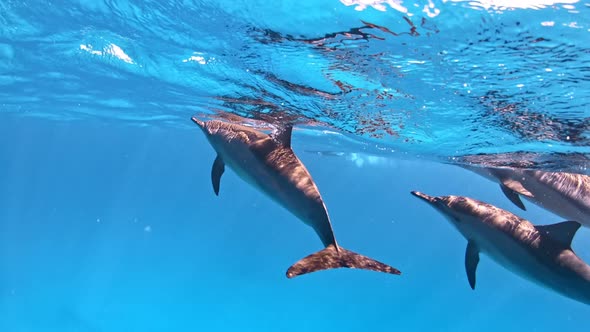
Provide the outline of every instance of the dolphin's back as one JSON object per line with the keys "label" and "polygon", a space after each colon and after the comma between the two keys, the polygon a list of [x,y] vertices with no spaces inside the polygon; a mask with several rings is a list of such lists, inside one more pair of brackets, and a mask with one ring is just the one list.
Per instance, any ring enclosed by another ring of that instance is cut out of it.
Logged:
{"label": "dolphin's back", "polygon": [[530,177],[535,179],[546,188],[549,188],[550,192],[540,192],[536,193],[535,198],[530,200],[537,201],[541,205],[547,207],[566,218],[578,221],[586,224],[590,228],[590,176],[579,174],[560,172],[527,171]]}
{"label": "dolphin's back", "polygon": [[[465,215],[470,215],[487,228],[500,233],[508,239],[526,248],[533,246],[539,241],[539,234],[534,225],[525,219],[523,219],[507,211],[487,203],[467,197],[459,196],[444,196],[439,198],[451,209]],[[478,232],[483,231],[479,228]]]}
{"label": "dolphin's back", "polygon": [[542,183],[553,186],[557,191],[568,197],[577,199],[585,202],[587,207],[590,207],[590,176],[563,172],[553,172],[529,171]]}
{"label": "dolphin's back", "polygon": [[515,204],[522,209],[526,209],[519,196],[523,196],[528,200],[568,220],[575,220],[590,228],[590,176],[582,174],[562,172],[553,172],[505,167],[486,167],[463,165],[463,167],[500,184],[505,195]]}

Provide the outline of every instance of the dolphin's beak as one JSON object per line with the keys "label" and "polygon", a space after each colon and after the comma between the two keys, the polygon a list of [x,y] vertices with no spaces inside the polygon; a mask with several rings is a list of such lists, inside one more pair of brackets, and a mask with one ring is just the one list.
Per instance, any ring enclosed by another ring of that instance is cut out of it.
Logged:
{"label": "dolphin's beak", "polygon": [[417,191],[412,191],[411,194],[424,200],[429,203],[433,204],[436,203],[436,198],[425,194]]}
{"label": "dolphin's beak", "polygon": [[204,128],[204,122],[193,116],[191,119],[194,123],[196,123],[199,127]]}

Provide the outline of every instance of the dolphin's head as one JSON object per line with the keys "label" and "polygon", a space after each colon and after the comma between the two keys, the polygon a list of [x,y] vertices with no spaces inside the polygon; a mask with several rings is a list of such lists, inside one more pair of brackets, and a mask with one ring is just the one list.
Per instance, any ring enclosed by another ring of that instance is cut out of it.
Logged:
{"label": "dolphin's head", "polygon": [[194,116],[190,119],[201,128],[206,135],[209,135],[210,133],[208,129],[207,131],[207,122],[205,121],[203,121]]}
{"label": "dolphin's head", "polygon": [[416,191],[412,191],[411,194],[421,199],[440,212],[446,215],[448,215],[451,211],[447,211],[448,207],[445,203],[440,197],[430,196],[421,192]]}
{"label": "dolphin's head", "polygon": [[207,137],[214,135],[218,132],[220,128],[223,124],[222,122],[214,120],[210,121],[203,121],[194,116],[190,119],[200,127]]}
{"label": "dolphin's head", "polygon": [[457,229],[463,233],[473,226],[470,221],[472,220],[472,212],[470,209],[469,202],[466,202],[464,197],[456,196],[449,196],[435,197],[416,191],[411,191],[412,195],[422,199],[446,217]]}

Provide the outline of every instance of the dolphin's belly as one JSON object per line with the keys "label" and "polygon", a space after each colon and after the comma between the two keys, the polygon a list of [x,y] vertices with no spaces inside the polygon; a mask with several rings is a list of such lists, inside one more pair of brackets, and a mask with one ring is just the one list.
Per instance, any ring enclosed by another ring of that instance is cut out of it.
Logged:
{"label": "dolphin's belly", "polygon": [[481,251],[499,264],[522,277],[539,285],[552,289],[557,292],[572,298],[588,303],[590,303],[590,281],[584,279],[566,266],[560,265],[556,257],[540,254],[535,254],[534,250],[540,250],[535,248],[530,248],[516,240],[499,231],[494,229],[484,237],[480,237],[476,240]]}
{"label": "dolphin's belly", "polygon": [[224,147],[221,152],[222,158],[227,165],[241,178],[247,182],[270,196],[274,199],[278,199],[280,203],[286,205],[289,209],[294,208],[301,202],[301,197],[297,197],[297,191],[295,187],[291,182],[287,181],[272,169],[268,167],[264,161],[258,158],[249,150],[247,145],[242,146],[230,145]]}
{"label": "dolphin's belly", "polygon": [[531,252],[531,251],[513,239],[499,231],[494,230],[484,237],[480,237],[476,240],[480,248],[481,252],[487,255],[493,260],[504,267],[513,272],[532,281],[540,282],[539,277],[548,273],[552,273],[551,268],[540,262]]}

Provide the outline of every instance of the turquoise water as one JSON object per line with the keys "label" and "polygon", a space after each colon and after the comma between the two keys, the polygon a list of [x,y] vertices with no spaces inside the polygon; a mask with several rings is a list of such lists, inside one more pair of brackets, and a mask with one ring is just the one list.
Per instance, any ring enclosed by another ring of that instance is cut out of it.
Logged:
{"label": "turquoise water", "polygon": [[[482,255],[478,270],[477,288],[471,291],[464,270],[465,239],[437,212],[409,194],[413,189],[434,195],[463,195],[486,201],[538,224],[552,224],[564,219],[526,201],[527,211],[518,210],[501,192],[498,185],[457,165],[476,158],[484,164],[517,166],[588,174],[590,150],[590,4],[580,1],[507,2],[503,1],[372,1],[365,9],[341,0],[272,2],[260,1],[58,1],[48,2],[2,1],[0,9],[0,331],[365,331],[369,330],[414,331],[585,331],[589,307],[521,278]],[[313,230],[230,171],[223,176],[219,198],[212,193],[210,171],[216,153],[190,118],[194,114],[213,116],[227,112],[255,119],[294,122],[293,149],[311,173],[323,195],[340,245],[400,268],[402,276],[347,269],[323,271],[291,279],[284,277],[287,267],[323,247]],[[590,230],[582,227],[573,240],[573,248],[579,256],[590,262]]]}

